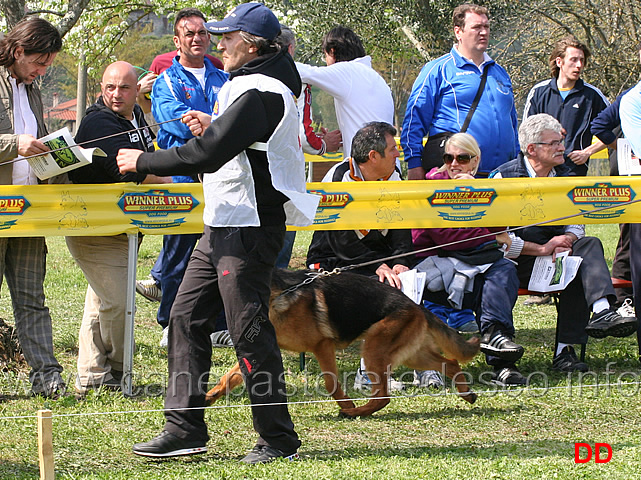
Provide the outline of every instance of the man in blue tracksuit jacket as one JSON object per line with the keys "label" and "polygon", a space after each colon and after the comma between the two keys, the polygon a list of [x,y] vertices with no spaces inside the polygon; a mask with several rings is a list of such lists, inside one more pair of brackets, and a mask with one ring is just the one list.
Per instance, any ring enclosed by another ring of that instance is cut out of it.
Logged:
{"label": "man in blue tracksuit jacket", "polygon": [[600,141],[592,144],[593,133],[591,129],[591,123],[599,113],[609,106],[609,101],[598,88],[582,80],[580,76],[590,55],[589,48],[573,36],[569,35],[557,41],[549,59],[552,78],[536,84],[530,91],[527,97],[522,121],[535,114],[546,113],[557,119],[565,130],[565,164],[574,175],[586,176],[588,171],[588,163],[590,156],[605,148],[605,144]]}
{"label": "man in blue tracksuit jacket", "polygon": [[484,67],[488,68],[487,82],[467,131],[478,141],[482,154],[479,173],[486,174],[502,164],[514,158],[519,151],[517,128],[517,118],[511,81],[508,73],[485,53],[489,39],[488,9],[472,5],[463,5],[454,10],[454,31],[458,42],[449,53],[426,64],[421,71],[415,82],[407,104],[400,141],[409,170],[409,179],[424,179],[425,172],[421,164],[424,135],[432,136],[446,132],[456,133],[460,131],[478,90]]}
{"label": "man in blue tracksuit jacket", "polygon": [[[228,79],[227,73],[215,67],[205,54],[210,42],[208,33],[204,25],[205,17],[198,9],[187,8],[180,11],[176,16],[174,41],[179,52],[174,58],[170,67],[158,76],[154,83],[152,93],[152,112],[155,120],[159,123],[177,118],[191,110],[198,110],[211,115],[221,87]],[[157,322],[164,328],[161,346],[165,346],[169,315],[179,286],[182,281],[189,258],[201,234],[181,234],[179,235],[164,235],[163,240],[163,248],[152,271],[152,276],[163,292],[157,315]],[[181,146],[194,137],[187,126],[179,120],[161,124],[157,136],[158,147],[164,149]],[[173,176],[173,183],[194,182],[190,176]]]}
{"label": "man in blue tracksuit jacket", "polygon": [[[228,78],[228,74],[216,68],[208,58],[203,57],[205,72],[205,86],[204,90],[194,75],[180,63],[180,57],[176,56],[172,62],[172,66],[161,74],[154,83],[152,95],[152,114],[158,123],[178,117],[190,110],[196,110],[211,114],[219,91]],[[182,145],[193,136],[187,126],[181,122],[177,121],[161,125],[157,135],[158,146],[163,149],[167,149]]]}

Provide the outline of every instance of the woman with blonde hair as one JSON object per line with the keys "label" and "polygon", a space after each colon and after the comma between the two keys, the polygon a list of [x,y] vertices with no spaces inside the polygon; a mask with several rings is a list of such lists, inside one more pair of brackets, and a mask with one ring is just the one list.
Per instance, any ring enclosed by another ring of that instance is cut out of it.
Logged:
{"label": "woman with blonde hair", "polygon": [[[443,157],[444,164],[440,167],[434,168],[426,174],[426,180],[443,178],[456,179],[466,178],[473,179],[479,167],[481,156],[481,152],[477,142],[472,135],[465,133],[457,133],[447,140]],[[443,172],[447,172],[447,177],[442,177]]]}
{"label": "woman with blonde hair", "polygon": [[[461,228],[457,226],[446,228],[414,229],[412,235],[414,249],[419,250],[429,247],[440,247],[415,255],[426,258],[415,268],[433,273],[436,264],[440,268],[448,264],[441,259],[451,259],[455,277],[465,270],[467,284],[462,292],[454,281],[444,286],[444,290],[432,291],[426,286],[424,297],[425,306],[445,321],[452,327],[461,331],[481,331],[481,351],[485,353],[487,363],[495,368],[491,379],[498,385],[524,385],[526,381],[514,364],[524,353],[523,347],[515,343],[512,311],[518,295],[518,280],[515,265],[503,256],[502,244],[509,244],[509,238],[502,227],[479,227]],[[457,133],[446,141],[443,157],[443,166],[434,168],[426,174],[426,180],[461,180],[472,183],[481,160],[481,152],[474,137],[466,133]],[[415,372],[416,377],[415,384],[430,384],[422,379],[430,372]]]}

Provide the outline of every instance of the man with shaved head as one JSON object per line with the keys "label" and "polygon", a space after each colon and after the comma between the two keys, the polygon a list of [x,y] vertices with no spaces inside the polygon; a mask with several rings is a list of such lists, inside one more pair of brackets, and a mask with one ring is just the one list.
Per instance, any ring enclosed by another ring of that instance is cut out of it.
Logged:
{"label": "man with shaved head", "polygon": [[[69,250],[88,281],[84,313],[79,334],[78,373],[75,384],[76,393],[83,395],[90,389],[102,386],[115,390],[120,389],[123,369],[124,327],[126,300],[128,242],[126,234],[112,236],[75,236],[65,238]],[[138,91],[137,75],[132,65],[126,62],[119,61],[109,65],[104,72],[101,84],[101,95],[95,104],[89,107],[79,127],[75,140],[85,147],[99,147],[106,153],[107,157],[95,157],[91,164],[69,172],[70,181],[79,184],[94,184],[124,182],[149,183],[164,183],[165,178],[135,173],[121,174],[115,161],[119,148],[132,148],[150,152],[154,150],[153,135],[145,122],[142,110],[135,102]]]}

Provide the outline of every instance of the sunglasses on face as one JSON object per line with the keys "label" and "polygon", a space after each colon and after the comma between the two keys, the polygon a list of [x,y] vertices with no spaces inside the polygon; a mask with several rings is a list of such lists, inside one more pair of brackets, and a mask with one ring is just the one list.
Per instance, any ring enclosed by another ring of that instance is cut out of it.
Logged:
{"label": "sunglasses on face", "polygon": [[443,156],[443,160],[445,164],[451,164],[456,158],[457,163],[462,164],[460,165],[467,164],[473,159],[477,155],[466,154],[468,153],[456,155],[457,156],[450,154],[446,153]]}

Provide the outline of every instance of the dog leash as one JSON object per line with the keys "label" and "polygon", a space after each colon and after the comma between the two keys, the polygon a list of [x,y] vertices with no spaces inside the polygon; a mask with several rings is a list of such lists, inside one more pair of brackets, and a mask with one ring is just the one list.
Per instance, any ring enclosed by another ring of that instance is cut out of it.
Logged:
{"label": "dog leash", "polygon": [[599,207],[594,209],[538,222],[522,226],[511,228],[507,228],[502,231],[478,235],[470,238],[453,241],[445,244],[428,247],[418,250],[381,258],[357,264],[334,268],[332,271],[326,271],[321,269],[316,272],[308,272],[309,278],[300,283],[281,292],[280,296],[290,293],[305,285],[309,284],[321,277],[326,277],[359,268],[420,253],[436,250],[441,248],[488,237],[494,237],[502,233],[506,233],[515,232],[527,228],[569,219],[614,208],[622,207],[641,202],[641,198],[612,206]]}
{"label": "dog leash", "polygon": [[328,277],[332,275],[340,273],[340,269],[336,268],[331,271],[327,271],[323,269],[319,269],[318,271],[312,271],[306,273],[307,278],[302,282],[298,284],[288,288],[282,291],[276,298],[289,294],[306,285],[311,283],[320,277]]}
{"label": "dog leash", "polygon": [[108,135],[78,143],[75,145],[62,147],[38,154],[30,155],[31,156],[18,157],[4,162],[0,162],[0,166],[14,163],[21,160],[26,160],[31,158],[38,157],[64,150],[71,149],[75,146],[79,146],[91,143],[134,132],[143,130],[147,128],[158,126],[180,120],[183,117],[178,117],[176,118],[153,124],[135,128],[133,129]]}

